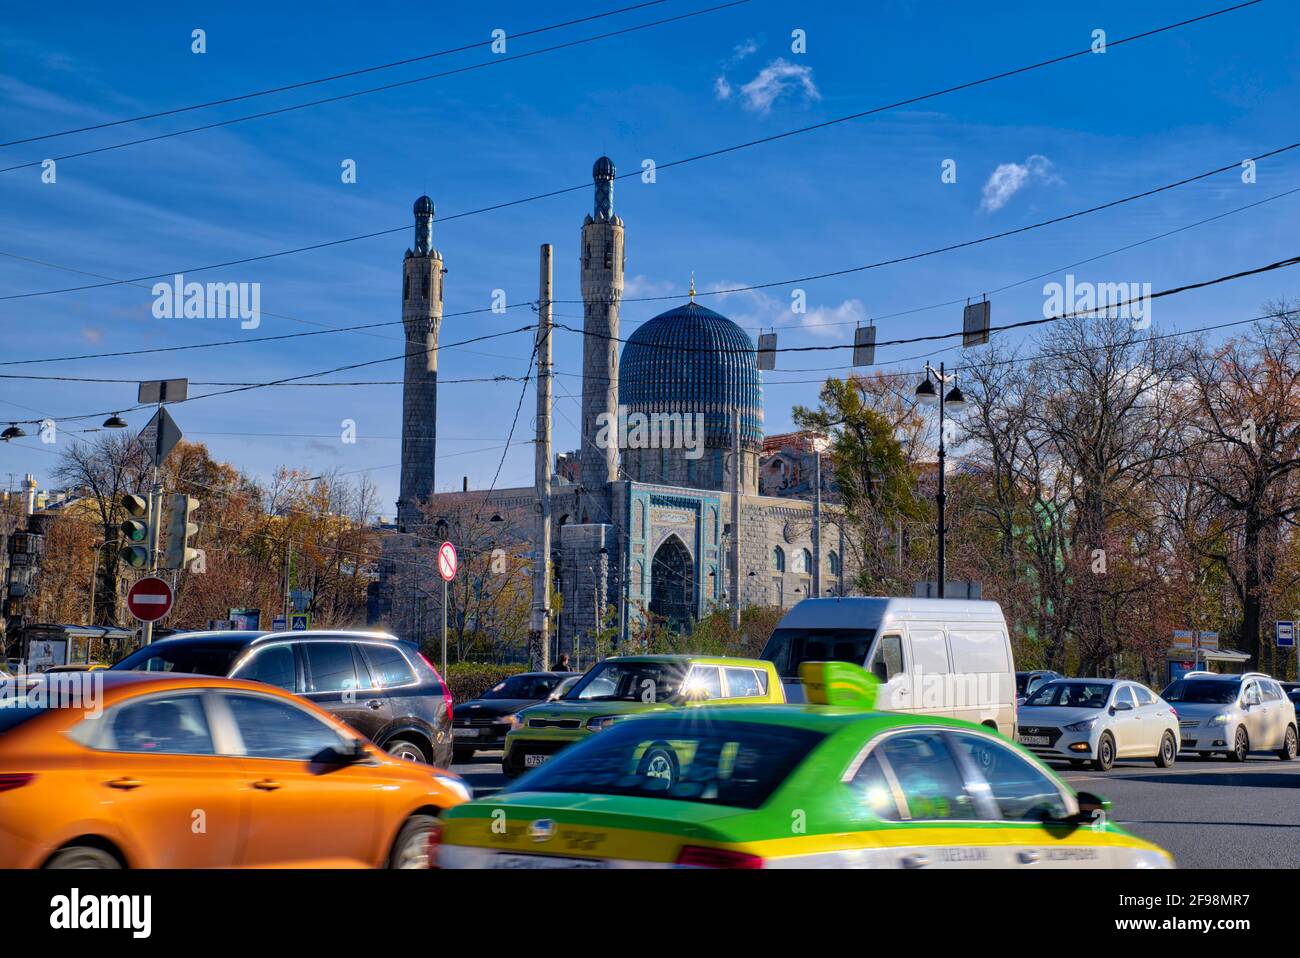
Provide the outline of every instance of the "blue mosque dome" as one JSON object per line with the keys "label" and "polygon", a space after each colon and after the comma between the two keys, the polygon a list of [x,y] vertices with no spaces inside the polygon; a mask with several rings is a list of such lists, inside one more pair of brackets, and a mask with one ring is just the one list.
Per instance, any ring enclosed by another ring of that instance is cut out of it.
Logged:
{"label": "blue mosque dome", "polygon": [[623,349],[619,375],[619,401],[631,412],[704,413],[706,446],[730,448],[732,410],[741,409],[741,445],[750,451],[762,446],[762,390],[754,343],[746,332],[728,318],[691,301],[658,315],[634,330]]}

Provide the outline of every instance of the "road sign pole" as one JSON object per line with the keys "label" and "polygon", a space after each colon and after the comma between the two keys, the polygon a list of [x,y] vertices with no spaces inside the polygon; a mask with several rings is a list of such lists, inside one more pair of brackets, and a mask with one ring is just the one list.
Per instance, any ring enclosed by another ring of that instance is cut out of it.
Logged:
{"label": "road sign pole", "polygon": [[445,683],[447,675],[447,617],[448,583],[444,577],[443,582],[442,609],[441,644],[441,654],[442,674]]}

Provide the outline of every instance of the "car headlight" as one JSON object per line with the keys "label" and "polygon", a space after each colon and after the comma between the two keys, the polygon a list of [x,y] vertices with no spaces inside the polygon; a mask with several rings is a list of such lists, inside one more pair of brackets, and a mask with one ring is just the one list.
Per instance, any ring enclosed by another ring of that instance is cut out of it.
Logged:
{"label": "car headlight", "polygon": [[1071,732],[1087,732],[1092,730],[1096,725],[1098,720],[1094,717],[1064,726],[1065,730]]}
{"label": "car headlight", "polygon": [[464,801],[468,801],[472,800],[473,796],[471,788],[460,779],[456,777],[445,775],[433,775],[434,779],[440,784],[458,796]]}
{"label": "car headlight", "polygon": [[623,716],[615,715],[591,718],[587,723],[587,728],[592,731],[600,731],[608,728],[623,718]]}
{"label": "car headlight", "polygon": [[522,714],[516,713],[508,716],[507,720],[512,731],[516,731],[523,728],[526,720]]}
{"label": "car headlight", "polygon": [[1225,726],[1231,720],[1231,716],[1227,713],[1219,713],[1209,720],[1207,725],[1212,727]]}

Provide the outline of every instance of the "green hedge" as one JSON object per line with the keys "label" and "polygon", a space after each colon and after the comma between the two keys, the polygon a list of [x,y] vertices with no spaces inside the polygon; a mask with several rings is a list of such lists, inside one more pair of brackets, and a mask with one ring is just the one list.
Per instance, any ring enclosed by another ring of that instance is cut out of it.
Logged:
{"label": "green hedge", "polygon": [[449,664],[445,679],[455,703],[465,702],[475,698],[509,676],[529,670],[524,664],[502,665],[462,662]]}

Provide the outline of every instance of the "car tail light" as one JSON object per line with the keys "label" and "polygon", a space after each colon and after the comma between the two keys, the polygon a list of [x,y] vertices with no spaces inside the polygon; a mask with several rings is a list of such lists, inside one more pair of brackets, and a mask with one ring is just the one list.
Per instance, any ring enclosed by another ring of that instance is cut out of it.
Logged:
{"label": "car tail light", "polygon": [[453,706],[454,700],[447,684],[434,665],[423,653],[419,653],[420,657],[433,672],[437,678],[441,687],[446,709],[448,722],[451,722],[453,718]]}
{"label": "car tail light", "polygon": [[427,843],[427,863],[429,868],[438,868],[438,851],[441,843],[442,831],[442,826],[440,822],[435,822],[430,828]]}
{"label": "car tail light", "polygon": [[0,792],[4,792],[22,787],[33,781],[37,776],[33,773],[0,773]]}
{"label": "car tail light", "polygon": [[687,845],[682,848],[676,861],[677,865],[722,869],[758,869],[764,867],[764,859],[760,856],[742,852],[708,847]]}

